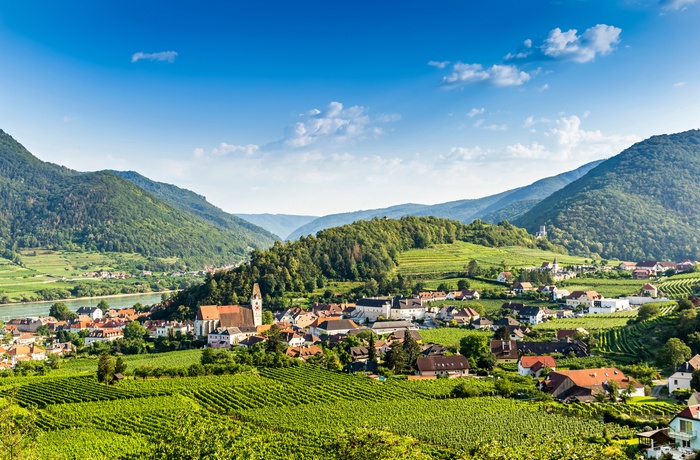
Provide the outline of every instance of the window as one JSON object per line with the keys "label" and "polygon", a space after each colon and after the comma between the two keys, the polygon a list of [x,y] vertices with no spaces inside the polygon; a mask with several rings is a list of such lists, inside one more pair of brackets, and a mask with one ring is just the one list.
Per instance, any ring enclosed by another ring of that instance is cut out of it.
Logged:
{"label": "window", "polygon": [[690,421],[684,420],[680,420],[680,431],[684,433],[691,433],[692,431],[692,422]]}
{"label": "window", "polygon": [[674,385],[678,385],[678,381],[676,380],[674,380]]}

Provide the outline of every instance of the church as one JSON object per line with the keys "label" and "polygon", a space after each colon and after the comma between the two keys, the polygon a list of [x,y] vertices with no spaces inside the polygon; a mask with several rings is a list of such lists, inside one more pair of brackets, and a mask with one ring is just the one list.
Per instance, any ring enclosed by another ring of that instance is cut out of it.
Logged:
{"label": "church", "polygon": [[250,306],[231,305],[223,306],[211,305],[199,307],[194,324],[194,334],[198,337],[204,337],[220,328],[236,327],[242,330],[249,328],[256,328],[262,325],[262,296],[258,283],[254,283],[253,290],[250,301]]}

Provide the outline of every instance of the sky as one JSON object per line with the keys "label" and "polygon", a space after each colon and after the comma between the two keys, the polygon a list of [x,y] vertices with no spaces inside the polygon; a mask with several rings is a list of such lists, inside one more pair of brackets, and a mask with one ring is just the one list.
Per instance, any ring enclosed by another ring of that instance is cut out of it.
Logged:
{"label": "sky", "polygon": [[193,190],[228,212],[320,215],[408,203],[431,204],[498,193],[611,156],[648,136],[700,129],[700,0],[523,0],[478,2],[469,0],[328,2],[322,1],[132,2],[0,0],[0,126],[39,158],[85,172],[104,169],[134,170],[152,179]]}

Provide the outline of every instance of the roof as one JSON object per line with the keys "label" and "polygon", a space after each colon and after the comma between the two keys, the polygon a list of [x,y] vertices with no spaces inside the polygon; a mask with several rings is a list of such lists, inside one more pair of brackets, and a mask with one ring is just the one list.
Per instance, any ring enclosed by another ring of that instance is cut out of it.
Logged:
{"label": "roof", "polygon": [[574,300],[575,300],[585,295],[586,296],[590,299],[597,299],[601,298],[601,295],[595,291],[575,291],[568,296],[567,295],[567,299]]}
{"label": "roof", "polygon": [[646,283],[643,287],[644,290],[656,290],[657,288],[649,283]]}
{"label": "roof", "polygon": [[587,369],[563,371],[553,371],[549,376],[549,380],[556,381],[562,377],[570,379],[576,385],[582,387],[588,387],[599,386],[608,381],[614,381],[621,383],[628,381],[623,372],[616,368],[597,368],[593,369]]}
{"label": "roof", "polygon": [[453,317],[480,317],[479,313],[475,310],[471,308],[463,308],[453,315]]}
{"label": "roof", "polygon": [[330,321],[326,320],[321,323],[317,328],[329,331],[344,330],[351,329],[355,329],[358,327],[354,321],[347,319],[341,319],[339,320],[334,320]]}
{"label": "roof", "polygon": [[200,306],[197,312],[196,320],[220,320],[219,327],[250,327],[255,326],[252,308],[238,305],[228,305],[226,306]]}
{"label": "roof", "polygon": [[696,354],[689,360],[682,364],[676,368],[676,372],[682,372],[691,373],[700,368],[700,354]]}
{"label": "roof", "polygon": [[[391,335],[392,338],[398,340],[403,340],[405,335],[406,330],[398,330]],[[416,341],[422,341],[422,337],[419,332],[420,331],[414,330],[409,330],[409,333],[412,338]]]}
{"label": "roof", "polygon": [[512,276],[512,273],[510,272],[502,272],[499,274],[505,276],[503,277],[508,277]]}
{"label": "roof", "polygon": [[420,372],[445,371],[452,371],[469,369],[469,363],[466,357],[459,355],[447,356],[434,355],[430,356],[418,357],[416,365]]}
{"label": "roof", "polygon": [[196,319],[199,320],[215,320],[220,318],[218,308],[217,306],[200,306],[197,312]]}
{"label": "roof", "polygon": [[580,341],[569,341],[547,342],[529,342],[519,341],[517,343],[517,347],[520,352],[524,354],[534,353],[536,355],[542,355],[554,353],[560,353],[567,355],[573,352],[578,357],[589,356],[588,350],[586,344]]}
{"label": "roof", "polygon": [[493,322],[487,318],[483,317],[481,317],[472,322],[472,325],[485,326],[489,325],[487,326],[493,325]]}
{"label": "roof", "polygon": [[524,356],[520,358],[520,363],[523,368],[531,368],[537,363],[541,363],[543,367],[556,368],[556,363],[553,357],[549,356]]}
{"label": "roof", "polygon": [[510,317],[503,317],[495,322],[494,324],[500,326],[519,326],[520,322]]}
{"label": "roof", "polygon": [[539,307],[527,306],[529,307],[525,307],[519,311],[519,315],[524,316],[531,317],[539,315],[542,311],[543,310]]}
{"label": "roof", "polygon": [[499,359],[517,359],[518,357],[517,342],[513,340],[490,340],[490,349],[493,354]]}
{"label": "roof", "polygon": [[414,326],[408,321],[378,321],[373,324],[371,328],[374,330],[381,329],[410,328]]}
{"label": "roof", "polygon": [[700,409],[700,405],[692,405],[694,406],[689,406],[684,409],[675,416],[676,417],[686,418],[691,419],[699,419]]}

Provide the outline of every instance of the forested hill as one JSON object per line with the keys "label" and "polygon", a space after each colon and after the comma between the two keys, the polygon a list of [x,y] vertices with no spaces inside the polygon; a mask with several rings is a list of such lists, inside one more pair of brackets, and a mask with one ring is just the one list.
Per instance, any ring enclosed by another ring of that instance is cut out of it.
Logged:
{"label": "forested hill", "polygon": [[373,295],[394,293],[410,293],[412,288],[409,281],[395,275],[399,253],[410,249],[427,247],[434,244],[450,243],[460,240],[488,246],[518,246],[551,250],[564,250],[553,246],[545,239],[537,239],[523,230],[505,222],[498,225],[488,224],[478,220],[470,224],[432,217],[405,217],[399,220],[387,219],[375,219],[321,231],[316,236],[302,237],[299,241],[283,243],[278,241],[267,251],[255,250],[249,263],[230,271],[221,271],[207,278],[203,285],[183,291],[156,316],[188,318],[193,317],[199,304],[233,304],[248,301],[253,283],[258,282],[267,305],[283,305],[285,293],[307,294],[316,289],[324,287],[329,280],[366,282],[357,290],[356,295]]}
{"label": "forested hill", "polygon": [[547,224],[549,238],[576,253],[587,254],[597,253],[605,257],[615,257],[626,260],[665,260],[700,259],[700,129],[677,134],[655,136],[636,144],[593,169],[588,174],[545,199],[515,222],[533,232],[541,225]]}
{"label": "forested hill", "polygon": [[208,202],[205,197],[189,190],[170,184],[154,181],[134,171],[113,171],[109,171],[131,182],[141,188],[153,194],[162,201],[171,206],[192,214],[204,220],[210,224],[222,230],[230,230],[236,232],[241,239],[247,239],[250,246],[268,246],[275,240],[280,238],[270,232],[240,217],[228,213]]}
{"label": "forested hill", "polygon": [[264,247],[271,243],[272,237],[266,232],[253,235],[226,229],[216,228],[200,218],[164,203],[155,196],[124,179],[108,172],[81,173],[59,166],[43,162],[32,155],[9,135],[0,129],[0,247],[16,250],[21,248],[44,247],[132,252],[138,252],[150,258],[179,258],[178,265],[184,263],[195,267],[232,262],[243,259],[250,247]]}
{"label": "forested hill", "polygon": [[460,200],[433,205],[411,204],[404,204],[386,208],[335,214],[320,217],[298,228],[287,237],[293,240],[303,235],[315,234],[318,230],[347,224],[360,220],[368,220],[375,217],[399,218],[406,215],[419,216],[433,216],[456,220],[466,223],[479,219],[494,223],[506,220],[512,221],[527,211],[538,202],[570,183],[578,179],[600,163],[600,160],[581,166],[575,170],[542,179],[526,186],[481,198]]}

